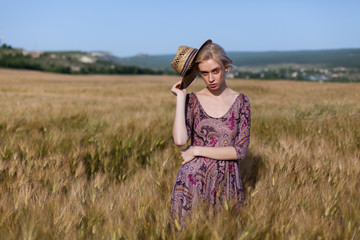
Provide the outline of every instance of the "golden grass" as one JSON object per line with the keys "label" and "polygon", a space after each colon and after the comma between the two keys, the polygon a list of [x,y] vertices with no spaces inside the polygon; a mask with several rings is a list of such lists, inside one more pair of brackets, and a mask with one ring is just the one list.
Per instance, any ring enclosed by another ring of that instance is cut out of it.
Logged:
{"label": "golden grass", "polygon": [[[247,203],[237,215],[228,207],[211,217],[199,210],[188,228],[180,231],[174,231],[168,228],[171,191],[177,171],[181,162],[179,150],[172,142],[171,131],[176,98],[171,94],[170,87],[181,78],[166,76],[76,76],[0,69],[0,239],[247,239],[360,239],[360,84],[318,83],[305,82],[228,80],[229,86],[247,95],[251,99],[252,115],[251,142],[247,158],[240,163]],[[196,91],[203,86],[199,79],[188,91]]]}

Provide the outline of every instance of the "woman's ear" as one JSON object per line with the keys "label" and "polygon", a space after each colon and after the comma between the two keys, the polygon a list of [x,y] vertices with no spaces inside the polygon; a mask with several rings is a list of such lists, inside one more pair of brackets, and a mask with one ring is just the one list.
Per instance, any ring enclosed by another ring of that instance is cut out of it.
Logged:
{"label": "woman's ear", "polygon": [[225,67],[225,72],[229,71],[228,70],[228,67]]}

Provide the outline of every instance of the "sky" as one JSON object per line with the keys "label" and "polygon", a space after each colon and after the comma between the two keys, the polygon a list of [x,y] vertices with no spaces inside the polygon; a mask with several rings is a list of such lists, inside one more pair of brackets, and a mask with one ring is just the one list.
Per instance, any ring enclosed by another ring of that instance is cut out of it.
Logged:
{"label": "sky", "polygon": [[227,51],[270,51],[354,48],[360,48],[360,0],[354,0],[245,0],[223,0],[219,1],[211,0],[116,0],[31,0],[0,0],[0,26],[6,44],[30,51],[57,51],[67,50],[94,51],[107,51],[119,57],[133,56],[139,54],[149,54],[153,55],[168,54],[175,54],[178,46],[183,45],[197,48],[209,38],[219,44]]}

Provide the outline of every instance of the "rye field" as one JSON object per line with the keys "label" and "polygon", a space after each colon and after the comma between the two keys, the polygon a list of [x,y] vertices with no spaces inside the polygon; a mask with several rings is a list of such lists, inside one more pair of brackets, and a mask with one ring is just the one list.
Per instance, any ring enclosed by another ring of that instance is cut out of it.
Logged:
{"label": "rye field", "polygon": [[[246,94],[251,100],[252,120],[250,147],[246,158],[240,162],[241,173],[246,196],[246,205],[236,215],[227,205],[214,215],[198,210],[186,229],[169,228],[170,195],[176,175],[181,163],[180,148],[173,144],[171,132],[175,108],[175,99],[170,90],[179,77],[171,76],[112,76],[96,75],[80,76],[0,69],[0,239],[351,239],[360,239],[360,84],[321,83],[315,82],[237,80],[228,80],[228,85],[235,90]],[[196,91],[204,86],[199,78],[187,91]]]}

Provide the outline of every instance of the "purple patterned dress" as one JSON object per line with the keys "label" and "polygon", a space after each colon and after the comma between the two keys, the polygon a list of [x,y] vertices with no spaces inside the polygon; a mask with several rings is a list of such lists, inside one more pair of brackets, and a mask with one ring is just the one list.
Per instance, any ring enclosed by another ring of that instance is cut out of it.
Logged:
{"label": "purple patterned dress", "polygon": [[205,112],[198,99],[195,93],[189,93],[186,99],[186,124],[188,135],[191,139],[191,145],[195,146],[218,147],[233,146],[237,154],[237,160],[229,161],[218,160],[201,157],[197,157],[193,160],[181,166],[176,178],[171,197],[171,214],[174,219],[178,219],[183,225],[185,217],[191,212],[191,207],[201,199],[211,206],[220,206],[223,199],[231,199],[236,201],[237,205],[243,204],[244,200],[244,196],[243,189],[239,172],[238,161],[244,158],[249,144],[250,130],[250,103],[248,98],[244,95],[240,94],[224,116],[217,118],[211,117]]}

